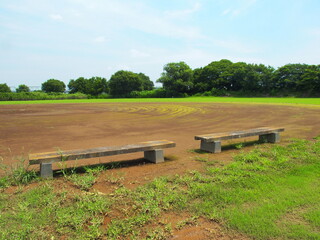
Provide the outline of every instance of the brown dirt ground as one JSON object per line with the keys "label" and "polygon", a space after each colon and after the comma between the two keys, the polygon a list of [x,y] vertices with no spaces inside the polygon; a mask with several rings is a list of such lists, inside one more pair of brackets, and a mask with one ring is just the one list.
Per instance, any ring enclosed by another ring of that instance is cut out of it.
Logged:
{"label": "brown dirt ground", "polygon": [[[190,151],[199,148],[199,141],[194,140],[195,135],[247,129],[265,126],[275,126],[284,127],[286,131],[281,134],[282,140],[281,144],[285,144],[291,138],[301,138],[310,139],[320,135],[320,107],[292,106],[254,104],[182,103],[98,103],[92,104],[84,103],[82,104],[52,104],[8,105],[0,106],[0,155],[3,159],[3,163],[8,165],[18,162],[19,156],[23,156],[26,160],[29,153],[49,152],[63,150],[79,149],[130,144],[147,141],[166,139],[176,142],[176,148],[165,149],[165,154],[169,160],[161,164],[152,164],[141,160],[143,153],[138,153],[93,159],[76,162],[77,166],[95,163],[105,163],[119,161],[135,160],[125,167],[109,170],[101,174],[93,189],[103,194],[110,193],[116,185],[110,181],[110,175],[121,179],[121,183],[130,189],[143,184],[159,176],[178,174],[193,170],[199,170],[203,169],[203,163],[195,160],[197,153]],[[242,236],[236,236],[224,233],[219,224],[200,219],[199,224],[175,231],[173,239],[246,239]],[[223,150],[221,154],[209,154],[205,156],[221,165],[231,162],[233,154],[240,151],[234,148]],[[236,142],[251,141],[258,139],[254,137],[239,140]],[[249,145],[242,150],[248,151],[254,147]],[[170,221],[175,221],[173,216],[169,216]],[[234,142],[226,141],[223,146]],[[57,164],[54,168],[60,168]]]}

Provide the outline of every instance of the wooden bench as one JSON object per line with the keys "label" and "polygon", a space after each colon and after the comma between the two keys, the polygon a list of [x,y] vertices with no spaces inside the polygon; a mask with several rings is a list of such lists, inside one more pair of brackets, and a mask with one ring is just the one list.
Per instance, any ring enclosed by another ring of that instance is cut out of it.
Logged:
{"label": "wooden bench", "polygon": [[195,136],[195,140],[201,140],[200,148],[201,150],[213,153],[217,153],[221,152],[221,142],[222,140],[226,140],[246,137],[255,136],[259,135],[259,141],[265,142],[276,143],[280,141],[280,132],[284,131],[284,128],[265,127],[261,127],[261,128],[252,129],[241,131],[230,132],[218,133],[202,135]]}
{"label": "wooden bench", "polygon": [[107,156],[122,154],[138,152],[144,152],[144,158],[152,162],[157,163],[164,162],[163,148],[169,148],[177,146],[174,142],[165,140],[155,141],[143,142],[135,144],[119,146],[103,147],[81,150],[73,150],[57,152],[51,152],[35,154],[29,154],[29,165],[40,164],[40,176],[44,178],[52,178],[53,176],[52,163],[57,162],[90,158],[93,158]]}

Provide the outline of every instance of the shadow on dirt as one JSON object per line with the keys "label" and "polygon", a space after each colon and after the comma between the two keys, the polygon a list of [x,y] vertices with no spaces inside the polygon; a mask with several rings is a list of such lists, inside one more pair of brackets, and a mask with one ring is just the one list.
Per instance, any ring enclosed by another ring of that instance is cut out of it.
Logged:
{"label": "shadow on dirt", "polygon": [[[237,143],[233,143],[222,146],[221,149],[223,151],[238,149],[238,150],[244,148],[244,147],[253,146],[260,144],[262,143],[258,140],[253,140],[255,141],[249,141]],[[200,149],[192,149],[188,151],[190,152],[200,154],[207,154],[209,153]]]}

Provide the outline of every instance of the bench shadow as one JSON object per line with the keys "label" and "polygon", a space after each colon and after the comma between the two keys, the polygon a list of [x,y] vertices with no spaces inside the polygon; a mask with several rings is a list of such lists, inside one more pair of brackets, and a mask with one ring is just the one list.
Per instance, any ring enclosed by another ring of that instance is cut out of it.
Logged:
{"label": "bench shadow", "polygon": [[222,151],[224,150],[241,149],[245,147],[259,145],[257,144],[262,144],[262,142],[258,140],[252,140],[254,141],[249,141],[237,143],[235,143],[229,144],[221,147]]}
{"label": "bench shadow", "polygon": [[[221,149],[223,151],[237,149],[239,150],[245,148],[243,147],[253,146],[264,143],[258,140],[254,140],[252,141],[248,141],[236,143],[233,143],[225,145],[222,146]],[[199,149],[192,149],[188,151],[192,153],[203,154],[208,154],[209,152]]]}
{"label": "bench shadow", "polygon": [[86,165],[82,166],[62,167],[53,171],[54,172],[54,176],[63,176],[64,174],[79,173],[85,173],[91,170],[93,170],[98,169],[103,171],[105,170],[114,169],[118,169],[123,168],[136,166],[150,164],[154,164],[143,158],[138,158],[140,159],[135,159],[122,161],[118,161],[102,163]]}
{"label": "bench shadow", "polygon": [[[63,176],[64,174],[79,173],[85,173],[91,170],[99,169],[100,170],[105,171],[103,170],[116,169],[124,168],[143,165],[150,164],[155,164],[143,158],[137,158],[139,159],[134,159],[122,161],[118,161],[102,163],[79,166],[65,167],[61,166],[61,169],[57,169],[53,170],[54,176]],[[167,161],[174,161],[178,158],[174,155],[167,155],[169,156],[164,156],[164,160]]]}

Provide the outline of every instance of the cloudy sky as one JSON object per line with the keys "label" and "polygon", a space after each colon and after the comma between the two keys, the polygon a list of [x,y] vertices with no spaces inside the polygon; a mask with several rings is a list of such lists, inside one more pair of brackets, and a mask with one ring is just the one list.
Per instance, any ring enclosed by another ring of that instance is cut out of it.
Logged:
{"label": "cloudy sky", "polygon": [[192,68],[202,67],[213,61],[228,59],[234,62],[261,63],[277,67],[290,63],[320,64],[320,0],[314,0],[62,0],[0,0],[0,83],[6,83],[13,88],[21,84],[32,86],[40,86],[45,81],[51,78],[62,80],[67,84],[69,80],[84,77],[100,76],[109,79],[112,74],[119,70],[127,70],[146,73],[154,82],[159,78],[165,64],[171,62],[184,61]]}

